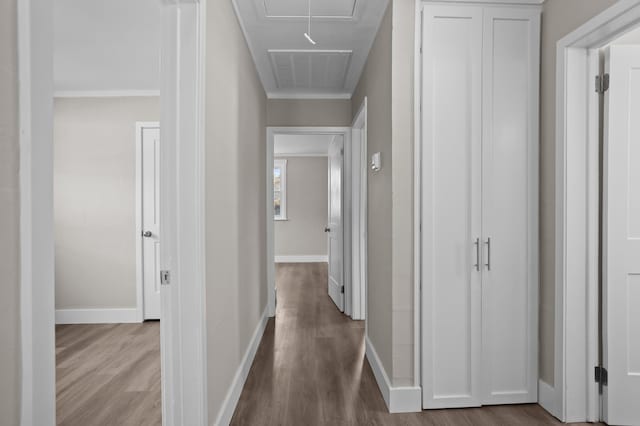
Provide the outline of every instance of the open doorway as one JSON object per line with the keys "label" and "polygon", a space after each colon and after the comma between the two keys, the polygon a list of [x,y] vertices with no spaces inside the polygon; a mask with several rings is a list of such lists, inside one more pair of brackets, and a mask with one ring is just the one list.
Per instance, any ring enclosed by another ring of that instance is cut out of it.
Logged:
{"label": "open doorway", "polygon": [[360,195],[366,192],[366,181],[361,178],[367,173],[364,159],[366,155],[366,135],[360,122],[355,143],[352,137],[352,128],[305,127],[291,128],[267,128],[267,218],[268,288],[270,316],[276,316],[277,300],[277,276],[288,272],[287,264],[319,264],[326,279],[326,292],[337,309],[353,319],[364,320],[365,282],[362,278],[366,265],[362,262],[366,257],[366,236],[359,235],[366,219],[366,198]]}
{"label": "open doorway", "polygon": [[[161,5],[151,0],[130,5],[115,1],[105,5],[91,1],[80,4],[62,0],[54,4],[53,191],[55,255],[56,424],[162,424],[162,395],[160,334],[161,304],[160,288],[161,200],[160,182],[163,170],[160,160],[160,73]],[[119,54],[104,55],[112,50]]]}

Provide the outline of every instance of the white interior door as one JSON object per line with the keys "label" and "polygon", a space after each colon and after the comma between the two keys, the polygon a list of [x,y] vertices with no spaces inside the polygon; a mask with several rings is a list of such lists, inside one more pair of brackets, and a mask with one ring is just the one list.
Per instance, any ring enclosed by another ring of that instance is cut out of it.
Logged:
{"label": "white interior door", "polygon": [[344,136],[338,135],[334,137],[329,146],[328,165],[328,187],[329,191],[328,198],[328,225],[326,229],[328,236],[328,294],[341,312],[344,312],[344,273],[343,256],[344,252],[343,237],[343,166]]}
{"label": "white interior door", "polygon": [[423,408],[467,407],[480,405],[481,313],[481,158],[482,127],[481,101],[482,9],[477,7],[426,5],[423,14],[423,42],[422,191],[422,232],[423,380]]}
{"label": "white interior door", "polygon": [[537,341],[538,337],[537,314],[537,230],[535,217],[538,213],[537,192],[537,102],[539,10],[496,8],[484,10],[483,107],[483,186],[482,191],[483,219],[482,336],[482,405],[537,402]]}
{"label": "white interior door", "polygon": [[141,184],[142,222],[142,237],[143,304],[144,320],[160,319],[160,269],[159,264],[160,254],[159,199],[160,133],[160,128],[144,127],[142,131],[142,145],[141,149],[142,155],[142,180]]}
{"label": "white interior door", "polygon": [[605,97],[604,160],[603,275],[603,312],[604,356],[603,363],[608,372],[608,386],[604,386],[604,418],[607,423],[619,425],[640,425],[640,46],[611,46],[605,67],[610,75],[610,87]]}

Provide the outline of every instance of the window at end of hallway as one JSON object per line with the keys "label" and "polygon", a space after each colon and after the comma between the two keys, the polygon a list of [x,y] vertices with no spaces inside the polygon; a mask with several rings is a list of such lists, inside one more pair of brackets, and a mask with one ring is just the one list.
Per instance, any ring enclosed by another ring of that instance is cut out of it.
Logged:
{"label": "window at end of hallway", "polygon": [[287,160],[283,159],[274,159],[273,184],[274,212],[274,220],[287,220],[286,201],[286,172]]}

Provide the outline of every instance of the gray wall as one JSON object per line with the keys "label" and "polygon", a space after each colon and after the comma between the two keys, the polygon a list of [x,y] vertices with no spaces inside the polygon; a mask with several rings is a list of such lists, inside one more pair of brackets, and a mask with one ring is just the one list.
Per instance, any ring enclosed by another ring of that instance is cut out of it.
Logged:
{"label": "gray wall", "polygon": [[17,51],[16,0],[0,1],[0,237],[0,275],[2,279],[2,296],[0,302],[0,382],[0,422],[10,426],[18,425],[20,413],[20,340],[19,300],[20,270],[19,255],[20,245],[19,226],[19,159]]}
{"label": "gray wall", "polygon": [[160,101],[158,97],[129,97],[125,98],[82,98],[56,99],[54,106],[54,205],[55,229],[56,309],[125,308],[135,308],[136,304],[135,201],[136,121],[159,121]]}
{"label": "gray wall", "polygon": [[209,2],[207,8],[206,77],[205,130],[206,268],[206,305],[208,366],[207,373],[209,422],[214,423],[267,303],[266,262],[266,190],[264,182],[266,171],[266,98],[230,0]]}
{"label": "gray wall", "polygon": [[274,237],[275,247],[275,256],[308,256],[327,255],[327,234],[323,232],[327,224],[328,208],[328,162],[327,157],[276,157],[287,159],[287,221],[275,221]]}
{"label": "gray wall", "polygon": [[540,258],[541,265],[540,276],[540,377],[550,385],[554,385],[555,293],[555,162],[556,141],[555,137],[556,65],[556,45],[557,41],[599,13],[613,4],[616,0],[547,0],[543,6],[541,46],[541,114],[540,133],[541,137],[540,154]]}
{"label": "gray wall", "polygon": [[272,100],[267,101],[267,126],[350,126],[352,121],[351,107],[352,105],[350,100]]}
{"label": "gray wall", "polygon": [[387,373],[392,377],[393,358],[392,353],[392,248],[391,244],[392,238],[392,117],[391,107],[392,87],[391,80],[392,8],[390,4],[387,10],[371,50],[362,75],[352,100],[352,111],[357,111],[366,95],[368,99],[368,159],[374,152],[382,152],[382,169],[375,173],[369,170],[368,181],[368,276],[367,305],[368,335],[380,358]]}

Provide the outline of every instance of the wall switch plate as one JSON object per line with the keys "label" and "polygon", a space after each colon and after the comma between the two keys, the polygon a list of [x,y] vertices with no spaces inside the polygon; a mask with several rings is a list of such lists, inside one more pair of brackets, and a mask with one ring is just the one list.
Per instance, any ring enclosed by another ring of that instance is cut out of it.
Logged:
{"label": "wall switch plate", "polygon": [[381,152],[377,152],[372,155],[371,160],[371,169],[375,172],[380,171],[381,169]]}

